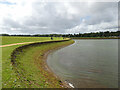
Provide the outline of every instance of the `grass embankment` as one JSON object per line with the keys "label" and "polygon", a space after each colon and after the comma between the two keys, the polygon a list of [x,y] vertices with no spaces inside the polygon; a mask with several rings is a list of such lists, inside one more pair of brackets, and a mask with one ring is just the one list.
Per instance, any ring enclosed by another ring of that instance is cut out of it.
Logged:
{"label": "grass embankment", "polygon": [[116,37],[71,37],[71,39],[120,39],[120,38]]}
{"label": "grass embankment", "polygon": [[[1,48],[0,46],[0,53],[1,51],[0,55],[1,63],[3,64],[0,64],[0,69],[2,66],[2,83],[3,87],[14,87],[14,84],[13,83],[16,79],[17,78],[16,75],[12,69],[11,61],[10,60],[11,56],[10,56],[14,49],[20,46],[23,46],[21,45],[16,45],[14,46],[5,47]],[[51,41],[50,37],[17,37],[11,36],[13,37],[7,36],[0,36],[0,45],[6,45],[15,43],[28,42],[38,42],[47,41]],[[53,39],[55,40],[59,40],[64,39],[60,37],[56,37],[56,38]],[[0,86],[1,84],[1,83],[0,81]],[[0,80],[1,81],[1,77]],[[1,86],[0,87],[1,89]]]}
{"label": "grass embankment", "polygon": [[[50,50],[53,49],[66,45],[73,43],[72,39],[71,41],[67,41],[63,42],[52,43],[41,45],[31,46],[24,49],[17,55],[16,54],[15,62],[17,64],[13,65],[12,66],[11,60],[11,56],[10,56],[14,49],[22,45],[19,45],[7,47],[2,48],[2,87],[5,88],[18,88],[16,87],[25,88],[27,87],[32,88],[40,88],[44,87],[45,88],[56,87],[60,87],[64,84],[61,83],[61,81],[54,77],[54,75],[46,70],[45,65],[44,58],[43,58],[45,53]],[[49,38],[48,40],[50,40]],[[60,38],[59,39],[60,41]]]}

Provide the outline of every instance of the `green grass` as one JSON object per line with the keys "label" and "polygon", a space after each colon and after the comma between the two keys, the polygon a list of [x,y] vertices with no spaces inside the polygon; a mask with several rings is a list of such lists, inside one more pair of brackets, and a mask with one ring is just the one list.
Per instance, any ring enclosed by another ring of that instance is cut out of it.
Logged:
{"label": "green grass", "polygon": [[[2,80],[2,51],[0,47],[0,90],[2,86],[2,82],[1,84]],[[1,38],[0,40],[1,42]],[[1,44],[1,43],[0,42],[0,44]]]}
{"label": "green grass", "polygon": [[[14,73],[12,65],[10,60],[10,56],[13,50],[19,46],[21,45],[15,45],[17,46],[6,47],[2,48],[2,85],[5,86],[10,87],[14,86],[14,85],[13,81],[17,78],[15,73]],[[10,85],[7,83],[11,83],[11,85]]]}
{"label": "green grass", "polygon": [[[18,64],[17,69],[20,73],[20,76],[17,72],[16,74],[16,69],[12,66],[11,61],[11,56],[10,56],[14,49],[23,45],[18,45],[7,47],[3,47],[2,50],[2,87],[5,88],[13,88],[18,87],[22,88],[31,87],[37,88],[48,87],[61,87],[59,83],[59,81],[46,71],[43,70],[40,64],[42,60],[42,57],[39,56],[42,55],[48,50],[52,49],[65,45],[72,43],[74,42],[72,41],[68,41],[66,42],[62,42],[50,44],[42,45],[43,46],[32,47],[28,48],[18,55],[16,59]],[[50,37],[39,37],[41,38],[35,37],[33,40],[32,38],[34,37],[27,37],[21,38],[22,40],[21,39],[20,41],[20,37],[2,37],[3,41],[2,41],[4,46],[6,44],[19,43],[23,42],[40,41],[50,41]],[[64,38],[62,38],[54,38],[54,40],[60,40]],[[13,41],[8,41],[11,40]],[[42,70],[42,74],[41,72]],[[4,41],[5,40],[7,41]]]}
{"label": "green grass", "polygon": [[[47,41],[52,39],[49,37],[24,37],[10,36],[4,36],[0,37],[1,39],[2,37],[2,45],[10,44],[17,43],[30,42],[42,41],[46,41],[47,39]],[[60,40],[64,38],[61,37],[53,37],[53,40]]]}

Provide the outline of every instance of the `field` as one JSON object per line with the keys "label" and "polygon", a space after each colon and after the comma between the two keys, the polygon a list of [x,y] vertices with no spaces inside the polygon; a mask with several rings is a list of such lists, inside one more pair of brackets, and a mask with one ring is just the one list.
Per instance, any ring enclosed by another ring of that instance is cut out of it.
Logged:
{"label": "field", "polygon": [[[14,66],[11,62],[11,54],[15,48],[16,48],[23,45],[18,45],[17,45],[5,47],[2,48],[2,87],[5,88],[28,88],[26,87],[33,88],[47,88],[54,87],[54,88],[64,87],[64,86],[59,79],[55,78],[54,75],[49,72],[47,71],[49,70],[45,70],[45,64],[44,55],[47,51],[58,48],[59,47],[68,45],[73,43],[73,41],[71,39],[70,41],[60,42],[47,44],[34,46],[23,49],[23,51],[18,54],[15,59],[16,61],[16,65],[18,66]],[[14,43],[29,42],[38,42],[51,41],[50,37],[2,37],[2,45],[10,44]],[[52,38],[55,40],[62,40],[64,39],[60,37]],[[26,44],[22,44],[24,45]]]}
{"label": "field", "polygon": [[[49,37],[21,37],[7,36],[3,36],[1,37],[2,39],[2,45],[10,44],[17,43],[30,42],[43,41],[48,41],[52,39]],[[53,40],[60,40],[64,38],[61,37],[54,37]]]}

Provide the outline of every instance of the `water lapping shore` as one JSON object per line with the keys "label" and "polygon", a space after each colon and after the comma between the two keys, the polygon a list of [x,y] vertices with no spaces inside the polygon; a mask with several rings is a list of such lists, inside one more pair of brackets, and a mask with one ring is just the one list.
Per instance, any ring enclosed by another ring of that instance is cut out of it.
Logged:
{"label": "water lapping shore", "polygon": [[118,86],[118,40],[116,39],[112,40],[114,39],[93,40],[88,39],[90,40],[85,39],[87,40],[75,40],[75,43],[69,46],[56,51],[50,54],[49,54],[47,62],[50,68],[60,77],[67,82],[71,83],[75,88],[117,88]]}

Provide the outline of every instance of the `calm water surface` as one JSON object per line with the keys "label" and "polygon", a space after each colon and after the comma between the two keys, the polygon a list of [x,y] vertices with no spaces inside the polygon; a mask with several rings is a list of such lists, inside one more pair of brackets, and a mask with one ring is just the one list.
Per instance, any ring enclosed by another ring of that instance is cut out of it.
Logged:
{"label": "calm water surface", "polygon": [[75,43],[69,46],[55,51],[48,56],[48,60],[47,61],[48,65],[53,71],[56,74],[62,79],[73,84],[75,87],[80,88],[96,88],[105,87],[109,88],[118,87],[118,40],[114,40],[110,39],[109,40],[105,39],[106,40],[75,40]]}

